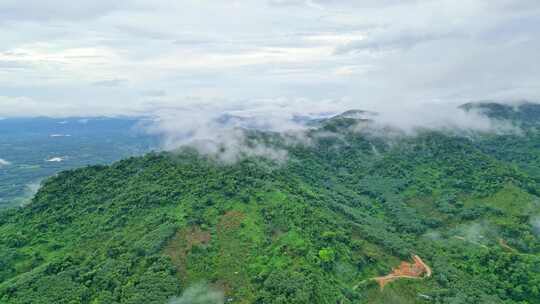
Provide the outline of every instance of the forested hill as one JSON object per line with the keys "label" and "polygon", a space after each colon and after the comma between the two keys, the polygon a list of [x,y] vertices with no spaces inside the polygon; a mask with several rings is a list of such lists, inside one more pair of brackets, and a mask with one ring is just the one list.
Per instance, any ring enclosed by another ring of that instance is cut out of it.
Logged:
{"label": "forested hill", "polygon": [[512,121],[520,125],[531,126],[539,126],[538,117],[540,117],[540,106],[537,104],[524,101],[519,103],[509,104],[503,104],[492,102],[484,102],[468,103],[461,106],[461,108],[468,111],[473,110],[478,110],[482,112],[486,115],[492,118]]}
{"label": "forested hill", "polygon": [[[7,303],[311,303],[540,303],[540,137],[536,129],[540,116],[528,117],[519,134],[484,134],[461,136],[453,132],[423,131],[414,135],[388,136],[362,127],[370,121],[351,113],[321,122],[300,141],[291,141],[271,133],[253,132],[249,138],[287,152],[287,160],[278,162],[256,157],[246,157],[233,164],[224,164],[189,150],[172,153],[154,153],[121,161],[109,166],[96,166],[63,172],[47,180],[29,206],[0,212],[0,303]],[[504,118],[520,123],[515,106]],[[413,278],[399,278],[400,271]],[[411,258],[418,256],[425,265]]]}

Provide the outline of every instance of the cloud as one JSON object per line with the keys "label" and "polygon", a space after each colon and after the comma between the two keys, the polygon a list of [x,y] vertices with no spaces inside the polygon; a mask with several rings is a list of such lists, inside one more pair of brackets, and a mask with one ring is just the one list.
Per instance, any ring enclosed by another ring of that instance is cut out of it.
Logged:
{"label": "cloud", "polygon": [[314,118],[328,117],[338,113],[345,107],[345,101],[325,101],[297,100],[293,102],[286,99],[234,101],[224,101],[219,107],[213,102],[205,104],[195,102],[192,106],[178,107],[165,107],[161,110],[153,113],[153,117],[140,126],[144,131],[162,138],[162,149],[172,151],[188,147],[193,148],[201,154],[211,156],[224,163],[233,163],[244,157],[261,157],[269,159],[281,164],[288,159],[288,154],[285,149],[277,147],[274,142],[269,142],[262,138],[250,136],[249,130],[260,130],[272,133],[277,136],[282,143],[289,145],[305,144],[309,142],[304,133],[306,129],[305,121]]}
{"label": "cloud", "polygon": [[8,161],[4,159],[0,158],[0,168],[11,165],[11,162]]}
{"label": "cloud", "polygon": [[534,216],[536,217],[532,217],[530,223],[531,221],[532,228],[533,226],[533,230],[539,237],[540,235],[540,216]]}
{"label": "cloud", "polygon": [[163,97],[167,95],[165,90],[147,90],[147,91],[140,92],[142,96],[153,97]]}
{"label": "cloud", "polygon": [[80,113],[76,104],[70,104],[42,102],[26,96],[0,96],[0,110],[3,116],[10,117],[17,117],[22,116],[26,117],[39,116],[69,116]]}
{"label": "cloud", "polygon": [[170,300],[168,304],[224,304],[225,300],[223,293],[219,291],[215,290],[211,288],[205,284],[201,284],[192,286],[185,290],[181,297]]}
{"label": "cloud", "polygon": [[0,69],[11,69],[15,70],[16,69],[25,69],[30,67],[26,64],[22,62],[14,60],[0,60]]}
{"label": "cloud", "polygon": [[46,162],[62,162],[67,158],[65,157],[54,157],[47,159]]}
{"label": "cloud", "polygon": [[201,154],[211,156],[224,163],[233,163],[244,157],[264,157],[282,164],[287,158],[287,151],[274,147],[260,139],[248,137],[246,133],[249,129],[260,129],[270,131],[285,131],[297,128],[293,122],[283,117],[267,117],[263,119],[255,114],[247,116],[245,112],[231,110],[227,112],[221,112],[209,107],[198,107],[185,109],[170,109],[156,113],[156,117],[142,126],[145,131],[151,134],[158,135],[163,139],[162,148],[171,151],[187,147],[193,148]]}
{"label": "cloud", "polygon": [[385,51],[390,51],[400,49],[409,49],[423,43],[452,38],[457,38],[459,34],[455,33],[425,32],[404,31],[402,32],[391,32],[379,35],[373,35],[366,39],[358,40],[345,44],[336,48],[336,54],[363,51],[372,51],[376,52]]}
{"label": "cloud", "polygon": [[268,0],[269,4],[271,5],[288,7],[289,6],[300,6],[321,8],[344,7],[359,7],[363,8],[376,7],[383,7],[403,3],[403,1],[397,0],[365,0],[361,1],[341,0]]}
{"label": "cloud", "polygon": [[319,9],[321,10],[325,8],[320,3],[325,1],[304,0],[269,0],[269,4],[273,6],[282,6],[286,7],[291,6],[305,6],[311,8]]}
{"label": "cloud", "polygon": [[306,4],[306,0],[270,0],[268,1],[270,5],[283,6],[302,5]]}
{"label": "cloud", "polygon": [[[297,100],[280,99],[276,100],[225,101],[218,107],[215,102],[204,104],[195,101],[191,106],[179,107],[169,106],[153,113],[152,118],[141,124],[142,131],[162,137],[162,149],[172,151],[188,147],[193,148],[201,154],[210,156],[227,164],[233,163],[245,157],[263,157],[281,163],[287,161],[288,153],[282,145],[309,145],[314,144],[307,131],[313,129],[312,121],[332,117],[355,107],[355,102],[347,100]],[[420,131],[431,130],[449,132],[464,136],[474,136],[480,133],[509,134],[521,134],[521,130],[510,122],[491,119],[482,113],[474,110],[468,111],[458,108],[459,104],[437,103],[403,106],[399,109],[391,107],[377,107],[360,109],[375,111],[364,118],[371,119],[370,123],[360,123],[350,130],[377,136],[416,136]],[[251,135],[250,130],[259,130],[272,133],[280,144]],[[317,136],[338,136],[335,134],[317,133]]]}
{"label": "cloud", "polygon": [[126,79],[110,79],[108,80],[104,80],[98,81],[91,83],[95,86],[106,87],[117,87],[122,85],[128,82]]}
{"label": "cloud", "polygon": [[[465,111],[459,108],[459,104],[447,103],[429,103],[399,108],[401,109],[389,108],[370,118],[374,120],[376,129],[387,127],[395,128],[410,135],[414,135],[420,130],[432,130],[457,132],[462,135],[466,135],[475,132],[502,134],[520,134],[521,130],[508,121],[501,121],[492,119],[477,110]],[[365,128],[360,125],[359,130]]]}
{"label": "cloud", "polygon": [[49,0],[45,2],[38,0],[25,0],[24,2],[13,0],[3,0],[0,4],[0,19],[4,20],[28,20],[32,21],[61,20],[70,20],[72,21],[84,19],[91,19],[99,17],[120,9],[128,9],[133,6],[134,1],[121,0],[113,1],[98,0],[85,2],[75,2],[67,0]]}
{"label": "cloud", "polygon": [[[381,0],[377,1],[325,0],[213,1],[186,0],[181,2],[128,0],[110,1],[103,0],[76,2],[64,0],[38,1],[5,0],[0,2],[0,90],[6,98],[26,101],[22,105],[0,106],[0,116],[84,114],[94,112],[116,115],[145,110],[156,111],[161,102],[177,107],[190,106],[193,100],[220,107],[222,102],[245,100],[247,109],[251,100],[287,100],[301,104],[303,99],[316,100],[327,106],[326,100],[354,100],[357,108],[398,107],[441,102],[465,103],[471,100],[540,99],[540,17],[540,2],[532,0],[473,0],[459,3],[451,0]],[[33,107],[29,113],[26,104],[31,100]]]}

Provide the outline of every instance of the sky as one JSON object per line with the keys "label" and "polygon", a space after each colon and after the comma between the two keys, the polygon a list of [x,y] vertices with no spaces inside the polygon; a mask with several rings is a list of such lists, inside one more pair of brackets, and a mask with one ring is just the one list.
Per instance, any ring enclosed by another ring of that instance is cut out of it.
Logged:
{"label": "sky", "polygon": [[352,108],[375,110],[442,103],[459,103],[478,100],[540,100],[540,2],[536,0],[187,0],[180,1],[106,0],[1,0],[0,5],[0,116],[61,116],[138,115],[173,110],[270,112],[282,110],[297,113],[335,112]]}

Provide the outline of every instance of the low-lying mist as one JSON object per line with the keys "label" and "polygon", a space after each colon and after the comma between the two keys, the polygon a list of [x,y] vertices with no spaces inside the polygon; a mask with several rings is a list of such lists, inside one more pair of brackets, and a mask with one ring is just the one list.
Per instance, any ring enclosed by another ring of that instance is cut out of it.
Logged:
{"label": "low-lying mist", "polygon": [[248,138],[247,130],[259,130],[281,135],[291,143],[302,143],[307,144],[311,141],[306,135],[309,130],[317,127],[317,122],[330,118],[352,109],[367,110],[366,117],[356,117],[365,119],[352,130],[384,134],[379,130],[392,129],[394,136],[397,132],[402,136],[414,136],[422,131],[431,130],[450,132],[454,134],[468,136],[475,133],[512,134],[520,135],[520,129],[509,121],[492,119],[477,109],[464,110],[457,104],[442,103],[388,108],[380,108],[374,107],[367,109],[349,102],[318,102],[303,101],[292,103],[267,103],[263,102],[232,106],[201,105],[183,108],[171,108],[155,112],[153,117],[140,126],[147,132],[162,137],[162,149],[172,151],[187,147],[193,148],[203,155],[208,155],[226,163],[232,163],[244,157],[257,156],[283,163],[287,158],[287,151],[268,144],[255,138]]}
{"label": "low-lying mist", "polygon": [[377,125],[384,126],[389,126],[400,130],[409,135],[414,135],[420,130],[430,130],[455,132],[465,134],[472,132],[503,134],[508,133],[519,133],[519,128],[510,123],[512,122],[493,119],[484,114],[481,110],[471,110],[467,111],[454,104],[425,104],[427,105],[417,106],[401,109],[393,109],[380,112],[375,121]]}
{"label": "low-lying mist", "polygon": [[0,168],[11,165],[11,162],[8,161],[4,159],[0,158]]}
{"label": "low-lying mist", "polygon": [[531,218],[531,224],[533,228],[533,230],[540,238],[540,215],[536,216]]}
{"label": "low-lying mist", "polygon": [[189,110],[177,110],[158,113],[156,117],[143,125],[146,131],[162,138],[162,149],[171,151],[186,147],[190,147],[204,155],[214,156],[219,160],[226,163],[232,163],[243,157],[255,156],[264,157],[281,163],[287,159],[287,151],[273,148],[255,139],[248,139],[246,131],[253,129],[271,131],[275,131],[277,126],[279,132],[287,132],[287,130],[298,130],[299,126],[285,119],[279,120],[279,117],[240,116],[230,112],[213,112],[203,109],[191,109]]}
{"label": "low-lying mist", "polygon": [[222,304],[225,302],[224,295],[222,292],[213,289],[205,284],[199,284],[187,288],[181,296],[177,298],[171,299],[167,304]]}

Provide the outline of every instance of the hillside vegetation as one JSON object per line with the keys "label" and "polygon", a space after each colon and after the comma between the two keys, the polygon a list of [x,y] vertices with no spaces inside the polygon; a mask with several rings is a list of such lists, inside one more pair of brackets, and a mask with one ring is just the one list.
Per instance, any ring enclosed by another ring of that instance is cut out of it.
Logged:
{"label": "hillside vegetation", "polygon": [[[423,130],[414,135],[387,136],[358,128],[359,118],[340,116],[320,122],[306,135],[308,143],[292,144],[273,133],[251,132],[251,137],[288,152],[287,161],[277,163],[263,158],[247,157],[234,164],[223,164],[188,149],[172,153],[153,153],[120,161],[109,166],[95,166],[63,172],[47,180],[29,205],[0,213],[0,303],[176,303],[295,303],[540,303],[540,135],[536,128],[540,121],[539,106],[527,104],[537,116],[521,117],[514,108],[497,111],[497,119],[508,119],[524,131],[520,134],[461,134]],[[429,266],[430,275],[417,279],[401,278],[388,283],[382,290],[373,278],[386,276],[405,262],[412,263],[414,254]],[[476,106],[491,109],[494,104]]]}

